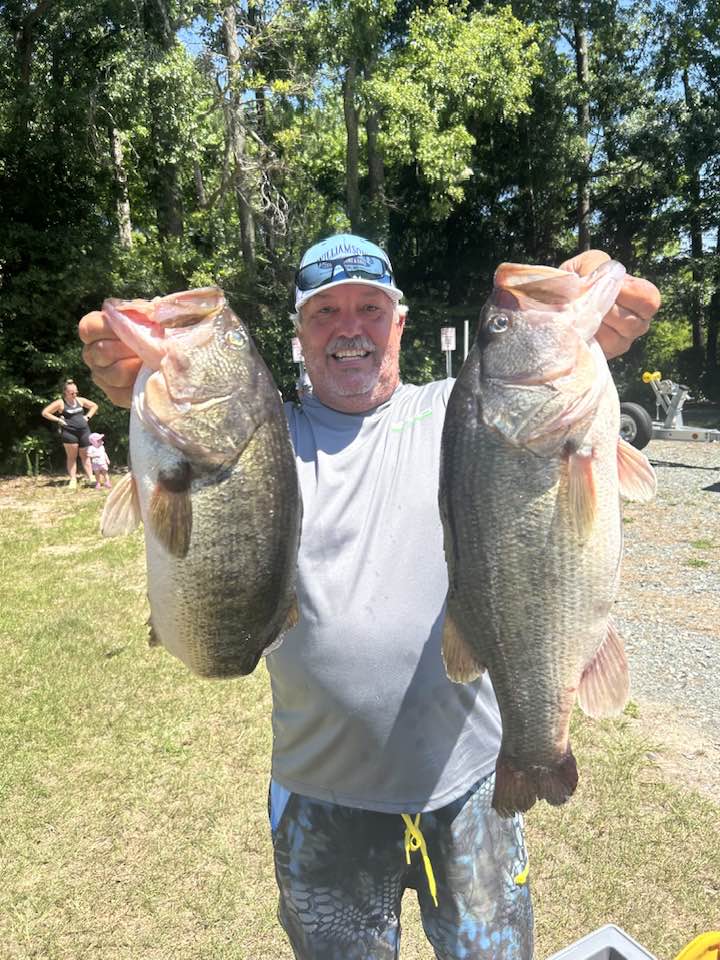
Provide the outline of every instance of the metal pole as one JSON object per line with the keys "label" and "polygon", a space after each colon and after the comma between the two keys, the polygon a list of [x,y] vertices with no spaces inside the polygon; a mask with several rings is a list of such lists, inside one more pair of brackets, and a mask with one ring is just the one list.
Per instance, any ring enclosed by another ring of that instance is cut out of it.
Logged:
{"label": "metal pole", "polygon": [[464,324],[464,350],[463,359],[466,359],[469,351],[469,321],[465,319]]}
{"label": "metal pole", "polygon": [[452,375],[452,354],[450,350],[446,351],[446,374],[449,379]]}

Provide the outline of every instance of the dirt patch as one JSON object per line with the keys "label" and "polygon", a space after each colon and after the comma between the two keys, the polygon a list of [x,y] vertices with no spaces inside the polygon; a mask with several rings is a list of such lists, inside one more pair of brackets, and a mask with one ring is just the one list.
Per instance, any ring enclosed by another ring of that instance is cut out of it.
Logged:
{"label": "dirt patch", "polygon": [[78,498],[84,498],[91,493],[97,495],[96,491],[79,480],[76,490],[70,490],[67,485],[68,481],[67,475],[42,475],[38,478],[28,477],[0,477],[0,502],[3,510],[12,510],[27,513],[27,521],[41,527],[46,527],[57,523],[58,519],[71,514],[78,503]]}
{"label": "dirt patch", "polygon": [[633,729],[651,745],[646,755],[664,778],[675,785],[700,794],[716,803],[720,802],[720,749],[699,731],[697,727],[678,718],[669,724],[666,705],[638,700],[639,716],[633,719]]}

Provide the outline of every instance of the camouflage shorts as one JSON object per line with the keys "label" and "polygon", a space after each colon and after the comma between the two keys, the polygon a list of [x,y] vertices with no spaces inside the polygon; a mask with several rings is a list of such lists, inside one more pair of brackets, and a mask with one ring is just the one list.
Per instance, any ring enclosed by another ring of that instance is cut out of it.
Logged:
{"label": "camouflage shorts", "polygon": [[531,960],[533,953],[533,918],[527,876],[527,862],[521,818],[502,819],[490,808],[495,777],[490,775],[449,806],[421,814],[420,823],[437,887],[437,907],[434,903],[420,850],[412,853],[409,866],[406,861],[405,824],[399,815],[372,812],[318,801],[271,786],[270,813],[279,897],[278,917],[287,934],[297,960],[395,960],[399,956],[401,899],[405,888],[416,889],[425,933],[440,960]]}

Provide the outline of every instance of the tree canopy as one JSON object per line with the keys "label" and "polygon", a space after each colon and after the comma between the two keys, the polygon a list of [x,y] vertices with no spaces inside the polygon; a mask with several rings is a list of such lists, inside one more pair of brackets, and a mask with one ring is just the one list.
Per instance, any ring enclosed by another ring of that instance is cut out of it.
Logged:
{"label": "tree canopy", "polygon": [[[101,402],[81,363],[76,321],[108,296],[155,296],[178,288],[218,283],[249,325],[285,396],[294,395],[289,316],[293,272],[304,247],[327,233],[350,229],[386,245],[411,308],[402,372],[411,381],[444,375],[438,327],[475,320],[499,261],[556,263],[589,246],[601,247],[662,288],[664,307],[652,331],[615,367],[617,379],[629,390],[645,363],[690,383],[696,396],[719,399],[720,251],[720,10],[717,0],[516,0],[504,6],[470,0],[242,0],[11,0],[0,3],[0,400],[8,431],[0,442],[0,460],[8,466],[21,449],[50,437],[38,414],[68,373],[77,377],[83,394]],[[105,401],[99,423],[120,439],[127,421]]]}

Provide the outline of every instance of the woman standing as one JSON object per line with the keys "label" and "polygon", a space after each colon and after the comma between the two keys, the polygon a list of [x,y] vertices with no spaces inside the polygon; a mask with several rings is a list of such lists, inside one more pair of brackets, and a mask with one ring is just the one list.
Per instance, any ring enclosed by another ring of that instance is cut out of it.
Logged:
{"label": "woman standing", "polygon": [[74,490],[77,486],[77,461],[78,455],[89,483],[94,484],[92,468],[88,458],[88,451],[90,432],[88,422],[98,409],[97,404],[78,395],[78,389],[73,379],[68,379],[64,381],[62,398],[53,401],[43,409],[41,416],[60,425],[61,438],[65,449],[67,470],[70,477],[68,487]]}

